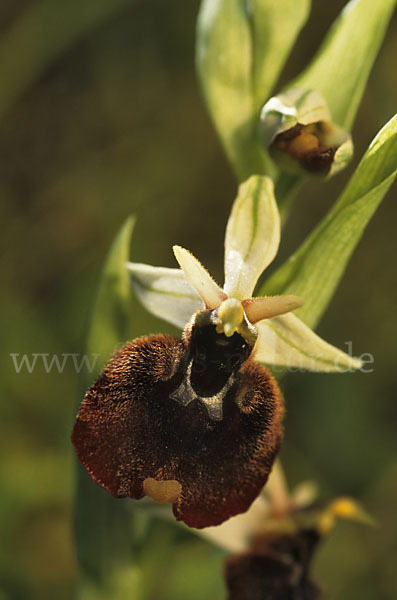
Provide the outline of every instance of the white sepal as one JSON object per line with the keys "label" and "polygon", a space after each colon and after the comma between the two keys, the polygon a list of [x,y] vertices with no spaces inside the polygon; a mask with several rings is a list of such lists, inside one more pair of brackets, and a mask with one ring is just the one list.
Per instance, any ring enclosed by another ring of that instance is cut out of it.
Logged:
{"label": "white sepal", "polygon": [[213,309],[220,305],[227,297],[226,295],[201,264],[189,251],[179,246],[173,246],[173,250],[176,258],[181,268],[185,278],[201,297],[205,304],[206,308]]}
{"label": "white sepal", "polygon": [[136,294],[147,310],[156,316],[165,320],[178,327],[183,329],[193,314],[203,308],[203,303],[198,295],[186,280],[183,271],[176,269],[149,266],[149,265],[128,262],[126,266],[130,279],[131,284]]}
{"label": "white sepal", "polygon": [[269,517],[270,513],[270,507],[268,502],[263,495],[259,495],[254,501],[246,512],[233,517],[229,519],[220,525],[206,528],[192,530],[198,535],[210,541],[219,547],[232,553],[243,552],[249,549],[251,540]]}
{"label": "white sepal", "polygon": [[273,184],[271,178],[260,176],[253,176],[239,186],[238,195],[234,203],[226,229],[225,244],[225,284],[224,289],[227,295],[242,300],[251,296],[258,279],[266,267],[271,263],[277,252],[280,239],[280,219],[274,196]]}
{"label": "white sepal", "polygon": [[290,313],[271,319],[258,322],[255,326],[259,334],[254,356],[255,360],[264,363],[284,366],[288,368],[327,372],[346,372],[360,369],[363,364],[360,360],[345,353],[326,342],[316,334],[295,315]]}

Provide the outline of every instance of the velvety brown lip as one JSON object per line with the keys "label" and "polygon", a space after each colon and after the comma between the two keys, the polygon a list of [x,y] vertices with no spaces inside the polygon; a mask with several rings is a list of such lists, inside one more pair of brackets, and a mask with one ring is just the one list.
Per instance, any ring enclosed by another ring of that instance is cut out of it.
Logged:
{"label": "velvety brown lip", "polygon": [[309,573],[311,560],[320,538],[319,533],[313,528],[305,528],[292,533],[272,532],[256,539],[250,551],[245,553],[230,557],[226,563],[226,577],[228,592],[228,600],[263,600],[267,599],[288,600],[319,600],[322,596],[320,588],[310,580]]}
{"label": "velvety brown lip", "polygon": [[[266,369],[248,359],[250,351],[242,339],[228,339],[230,354],[226,353],[224,345],[214,346],[211,331],[200,330],[186,333],[183,341],[163,334],[140,338],[128,343],[114,355],[98,379],[87,392],[77,417],[72,436],[78,458],[93,479],[115,496],[139,499],[145,494],[144,483],[152,498],[166,498],[157,482],[176,481],[169,495],[176,518],[191,526],[200,528],[219,524],[232,516],[247,510],[266,481],[281,441],[283,409],[281,395],[276,383]],[[175,392],[186,379],[187,364],[194,365],[201,353],[205,358],[205,364],[197,364],[190,379],[192,396],[183,404],[174,399]],[[206,396],[223,393],[221,418],[214,418],[205,402]]]}

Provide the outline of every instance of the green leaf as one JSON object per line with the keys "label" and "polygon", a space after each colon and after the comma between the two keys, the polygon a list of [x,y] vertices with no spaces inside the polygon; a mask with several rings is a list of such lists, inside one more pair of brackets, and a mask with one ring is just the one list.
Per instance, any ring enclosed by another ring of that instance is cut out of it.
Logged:
{"label": "green leaf", "polygon": [[129,217],[126,221],[113,242],[105,263],[92,315],[91,323],[86,345],[88,354],[99,354],[100,358],[98,362],[97,376],[115,349],[127,339],[130,326],[131,300],[131,293],[125,265],[129,257],[130,240],[135,221],[134,217]]}
{"label": "green leaf", "polygon": [[307,17],[310,5],[310,0],[224,0],[202,0],[197,29],[197,69],[208,108],[226,153],[240,180],[245,180],[250,174],[270,172],[272,165],[259,145],[257,132],[260,109],[267,99],[294,42]]}
{"label": "green leaf", "polygon": [[0,118],[39,77],[50,64],[71,46],[111,16],[132,2],[132,0],[72,0],[39,0],[27,4],[27,7],[0,39],[0,69],[2,85],[0,91]]}
{"label": "green leaf", "polygon": [[[124,583],[129,580],[128,572],[132,569],[131,536],[131,513],[128,509],[128,499],[116,499],[92,481],[86,471],[78,464],[78,470],[75,512],[75,529],[78,559],[85,572],[104,585],[112,585],[120,578],[114,574],[125,570]],[[99,355],[94,374],[84,376],[84,389],[90,385],[117,346],[129,336],[130,290],[125,264],[128,259],[130,239],[135,219],[129,218],[121,229],[110,250],[104,267],[94,308],[86,348],[87,356]],[[131,581],[135,582],[136,578],[131,570]]]}
{"label": "green leaf", "polygon": [[331,28],[317,54],[310,65],[288,87],[298,86],[316,90],[322,93],[326,99],[332,115],[332,120],[346,130],[350,130],[360,102],[371,69],[377,55],[397,0],[351,0],[345,7]]}
{"label": "green leaf", "polygon": [[296,39],[298,34],[308,18],[311,6],[311,0],[283,0],[275,2],[274,0],[246,0],[249,23],[251,29],[252,59],[252,76],[253,100],[255,116],[259,114],[263,105],[268,98],[273,87]]}
{"label": "green leaf", "polygon": [[397,175],[397,114],[386,124],[373,141],[361,161],[353,176],[338,201],[323,220],[295,253],[273,275],[262,288],[260,295],[276,293],[294,293],[304,298],[306,304],[296,312],[301,319],[311,327],[315,326],[326,308],[345,270],[350,257],[371,218]]}

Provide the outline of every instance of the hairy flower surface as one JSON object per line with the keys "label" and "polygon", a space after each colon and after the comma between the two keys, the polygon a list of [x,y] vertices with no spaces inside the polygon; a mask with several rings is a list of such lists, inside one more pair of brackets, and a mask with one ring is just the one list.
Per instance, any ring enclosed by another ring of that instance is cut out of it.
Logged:
{"label": "hairy flower surface", "polygon": [[225,570],[228,593],[228,600],[318,600],[323,596],[318,586],[310,580],[309,570],[313,554],[321,537],[315,528],[307,528],[291,532],[269,532],[261,537],[256,539],[250,552],[230,557],[227,561]]}
{"label": "hairy flower surface", "polygon": [[282,439],[283,404],[278,386],[266,368],[257,361],[322,370],[336,370],[359,366],[359,362],[326,343],[289,312],[303,303],[296,296],[252,297],[257,279],[276,254],[280,235],[279,217],[270,179],[262,177],[253,177],[241,186],[227,226],[225,246],[225,285],[221,289],[193,255],[181,247],[173,247],[182,270],[158,268],[128,263],[134,288],[148,309],[184,329],[182,339],[164,335],[153,335],[129,342],[115,354],[86,395],[78,415],[72,436],[78,457],[92,478],[115,496],[139,499],[146,495],[160,503],[171,502],[177,519],[197,528],[217,525],[234,515],[246,511],[266,482]]}

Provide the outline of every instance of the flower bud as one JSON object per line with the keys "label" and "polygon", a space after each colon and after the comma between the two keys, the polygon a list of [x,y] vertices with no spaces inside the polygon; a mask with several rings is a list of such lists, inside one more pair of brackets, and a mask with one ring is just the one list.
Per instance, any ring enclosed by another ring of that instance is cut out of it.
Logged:
{"label": "flower bud", "polygon": [[281,169],[293,174],[299,174],[308,173],[323,176],[331,175],[345,167],[351,159],[353,152],[353,147],[350,135],[332,122],[330,113],[326,102],[322,95],[315,90],[309,90],[301,88],[292,88],[286,92],[270,99],[263,107],[260,118],[260,135],[263,143],[268,150],[271,156]]}

